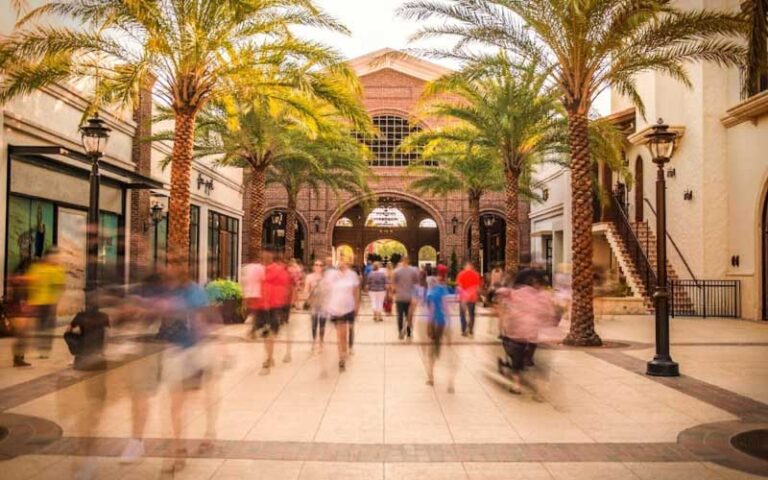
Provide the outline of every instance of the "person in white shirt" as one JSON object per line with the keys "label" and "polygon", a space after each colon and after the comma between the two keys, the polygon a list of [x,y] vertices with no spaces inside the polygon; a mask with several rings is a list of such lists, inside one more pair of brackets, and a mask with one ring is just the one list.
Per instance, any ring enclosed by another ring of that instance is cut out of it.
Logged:
{"label": "person in white shirt", "polygon": [[327,289],[327,293],[325,309],[336,328],[339,357],[339,370],[344,372],[347,357],[349,352],[349,333],[350,327],[354,321],[359,305],[359,289],[360,281],[358,276],[343,259],[339,264],[337,269],[328,270],[324,279]]}
{"label": "person in white shirt", "polygon": [[262,288],[265,275],[265,268],[263,264],[259,262],[252,262],[242,266],[241,279],[243,294],[243,300],[246,312],[246,321],[251,320],[252,324],[251,337],[255,336],[257,328],[259,324],[259,316],[263,315],[266,309],[262,301]]}

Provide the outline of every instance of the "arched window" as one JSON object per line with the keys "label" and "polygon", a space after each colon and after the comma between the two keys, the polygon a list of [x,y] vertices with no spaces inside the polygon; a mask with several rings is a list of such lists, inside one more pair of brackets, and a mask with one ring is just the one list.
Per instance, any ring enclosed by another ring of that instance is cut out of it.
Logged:
{"label": "arched window", "polygon": [[377,207],[371,211],[366,219],[365,226],[368,227],[406,227],[407,223],[405,215],[398,209],[394,207]]}
{"label": "arched window", "polygon": [[354,225],[352,221],[352,220],[347,217],[342,217],[337,220],[337,221],[335,225],[337,227],[353,227]]}
{"label": "arched window", "polygon": [[437,224],[436,223],[433,219],[429,218],[424,218],[426,219],[421,220],[419,224],[419,228],[423,228],[432,229],[437,228]]}
{"label": "arched window", "polygon": [[373,155],[372,166],[406,166],[419,157],[419,151],[406,153],[398,150],[404,139],[413,133],[422,130],[418,126],[410,124],[406,118],[392,115],[381,115],[372,117],[373,124],[379,130],[379,135],[358,135],[359,139],[370,149]]}

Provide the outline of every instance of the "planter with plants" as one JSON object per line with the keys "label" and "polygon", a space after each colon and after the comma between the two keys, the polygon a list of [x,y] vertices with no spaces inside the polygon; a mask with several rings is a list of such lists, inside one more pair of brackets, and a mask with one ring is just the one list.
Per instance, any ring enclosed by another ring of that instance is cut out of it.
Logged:
{"label": "planter with plants", "polygon": [[242,313],[242,290],[239,284],[233,281],[220,279],[208,283],[205,288],[206,292],[211,303],[218,306],[221,315],[224,323],[243,323],[245,319]]}

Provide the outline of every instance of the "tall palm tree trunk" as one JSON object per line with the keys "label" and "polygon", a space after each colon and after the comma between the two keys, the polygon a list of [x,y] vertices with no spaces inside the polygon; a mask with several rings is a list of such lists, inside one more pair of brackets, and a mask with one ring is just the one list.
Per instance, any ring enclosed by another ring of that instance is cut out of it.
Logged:
{"label": "tall palm tree trunk", "polygon": [[572,287],[573,295],[570,332],[563,341],[566,345],[597,346],[603,344],[594,329],[593,288],[592,201],[592,186],[591,163],[588,136],[588,120],[585,114],[569,112],[569,141],[571,153],[572,225]]}
{"label": "tall palm tree trunk", "polygon": [[519,261],[519,173],[507,167],[505,171],[506,176],[505,187],[505,214],[506,228],[505,259],[506,269],[509,273],[513,274],[517,272]]}
{"label": "tall palm tree trunk", "polygon": [[470,217],[471,232],[470,245],[470,258],[477,268],[480,269],[480,202],[480,198],[477,194],[470,193],[469,197]]}
{"label": "tall palm tree trunk", "polygon": [[251,262],[255,262],[260,260],[263,243],[263,228],[265,208],[266,174],[266,168],[260,167],[255,167],[251,170],[249,191],[250,197],[250,209],[247,220],[248,224],[248,233],[249,238],[248,245],[249,249],[248,256]]}
{"label": "tall palm tree trunk", "polygon": [[190,180],[191,176],[196,112],[177,111],[175,115],[175,122],[171,170],[171,181],[168,214],[168,257],[169,263],[179,268],[183,272],[188,271],[189,263],[190,235]]}
{"label": "tall palm tree trunk", "polygon": [[286,260],[293,258],[295,253],[294,249],[296,228],[297,208],[297,204],[295,196],[289,194],[288,205],[286,217],[285,242],[285,256]]}

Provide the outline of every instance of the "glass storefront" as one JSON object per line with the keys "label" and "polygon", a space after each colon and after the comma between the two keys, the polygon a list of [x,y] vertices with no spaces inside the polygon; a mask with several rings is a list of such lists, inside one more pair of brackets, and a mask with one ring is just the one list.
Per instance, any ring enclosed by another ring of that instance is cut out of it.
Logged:
{"label": "glass storefront", "polygon": [[189,264],[190,277],[196,281],[199,281],[199,251],[200,229],[200,207],[191,204],[190,211],[190,241]]}
{"label": "glass storefront", "polygon": [[239,220],[216,212],[209,212],[208,221],[208,280],[225,279],[237,280],[239,244],[238,238]]}

